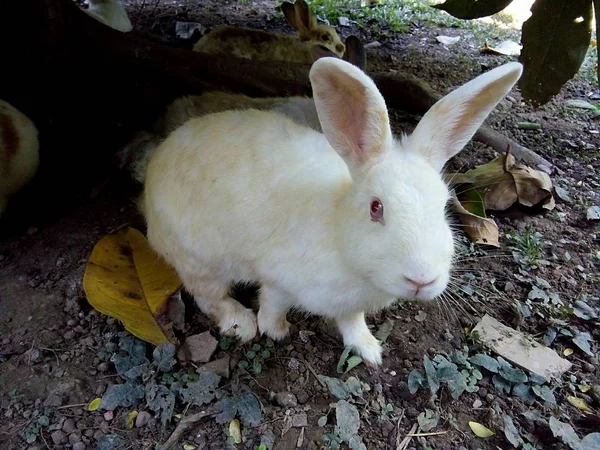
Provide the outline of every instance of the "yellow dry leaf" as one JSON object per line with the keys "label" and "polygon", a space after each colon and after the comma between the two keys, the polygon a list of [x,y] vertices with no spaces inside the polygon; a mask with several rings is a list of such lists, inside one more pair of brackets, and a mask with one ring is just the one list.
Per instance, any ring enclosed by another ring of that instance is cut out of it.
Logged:
{"label": "yellow dry leaf", "polygon": [[98,398],[93,399],[88,405],[88,411],[95,411],[99,408],[102,399],[98,397]]}
{"label": "yellow dry leaf", "polygon": [[566,348],[563,352],[564,357],[565,356],[569,356],[572,355],[574,351],[570,348]]}
{"label": "yellow dry leaf", "polygon": [[138,411],[134,410],[130,412],[129,412],[126,418],[126,425],[127,429],[132,429],[134,425],[136,417],[138,416]]}
{"label": "yellow dry leaf", "polygon": [[493,219],[481,217],[468,211],[455,196],[452,192],[451,210],[456,214],[462,223],[464,232],[476,243],[488,245],[496,247],[500,247],[499,240],[499,233],[497,225]]}
{"label": "yellow dry leaf", "polygon": [[493,432],[482,424],[476,422],[470,421],[468,424],[475,435],[481,438],[486,438],[494,435],[494,432]]}
{"label": "yellow dry leaf", "polygon": [[242,442],[242,437],[240,423],[238,419],[235,419],[230,422],[229,427],[229,433],[233,440],[235,444],[238,444]]}
{"label": "yellow dry leaf", "polygon": [[582,399],[578,398],[574,396],[567,396],[567,401],[572,405],[582,411],[587,413],[591,413],[592,411],[588,404]]}
{"label": "yellow dry leaf", "polygon": [[194,450],[198,447],[196,445],[189,443],[184,443],[183,446],[184,450]]}
{"label": "yellow dry leaf", "polygon": [[129,227],[112,235],[104,236],[95,246],[88,262],[83,280],[83,286],[88,300],[93,307],[102,313],[119,319],[128,331],[141,339],[157,345],[169,342],[176,343],[169,323],[161,323],[165,312],[167,301],[171,295],[179,290],[182,284],[174,269],[154,252],[141,232]]}
{"label": "yellow dry leaf", "polygon": [[579,385],[579,390],[583,393],[584,393],[588,392],[591,388],[591,386],[586,384],[587,385]]}

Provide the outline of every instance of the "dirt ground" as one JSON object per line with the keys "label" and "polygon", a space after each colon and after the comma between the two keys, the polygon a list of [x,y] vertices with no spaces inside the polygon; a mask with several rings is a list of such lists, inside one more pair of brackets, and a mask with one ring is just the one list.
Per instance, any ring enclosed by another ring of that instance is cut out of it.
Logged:
{"label": "dirt ground", "polygon": [[[221,382],[223,392],[252,392],[264,411],[260,424],[253,427],[243,423],[243,443],[234,446],[228,438],[228,426],[208,418],[189,430],[178,443],[186,449],[258,448],[261,442],[272,449],[335,448],[335,409],[330,406],[336,400],[318,375],[345,379],[352,374],[371,388],[353,400],[361,415],[360,435],[367,449],[425,448],[446,449],[514,448],[505,437],[501,412],[511,417],[522,438],[539,449],[569,448],[547,428],[550,416],[572,425],[580,438],[600,428],[600,399],[593,388],[584,392],[578,386],[600,386],[597,319],[575,315],[571,304],[583,299],[595,314],[599,313],[600,222],[586,219],[587,208],[600,204],[600,124],[590,111],[565,108],[566,99],[588,99],[597,88],[578,76],[548,105],[536,109],[524,103],[516,89],[493,113],[486,123],[553,162],[556,168],[551,181],[563,190],[551,212],[516,209],[495,217],[501,231],[501,250],[477,248],[464,243],[454,273],[453,303],[401,304],[368,319],[375,331],[391,320],[393,326],[385,342],[383,366],[375,371],[361,365],[342,375],[335,370],[343,348],[334,327],[317,317],[292,316],[292,336],[273,347],[259,375],[238,368],[250,348],[235,346],[217,349],[212,360],[230,357],[231,377]],[[130,410],[149,411],[144,402],[106,414],[101,411],[88,411],[88,403],[115,383],[124,383],[102,350],[119,341],[122,324],[95,311],[87,301],[81,283],[91,249],[100,238],[127,225],[145,230],[134,204],[140,189],[125,175],[111,178],[94,198],[63,207],[59,213],[42,216],[19,213],[27,208],[16,197],[0,226],[0,447],[8,449],[150,449],[165,441],[182,416],[200,411],[199,407],[176,403],[175,417],[164,426],[153,414],[146,424],[128,429],[125,418]],[[423,369],[423,357],[465,349],[472,355],[481,350],[465,334],[486,313],[542,341],[550,327],[590,333],[590,355],[573,344],[568,332],[560,332],[550,346],[574,364],[563,380],[550,383],[556,406],[535,397],[531,402],[497,390],[488,371],[477,383],[477,389],[454,400],[444,388],[433,397],[425,388],[412,395],[407,384],[412,369]],[[480,54],[481,44],[468,29],[445,28],[415,23],[406,33],[395,33],[382,27],[382,34],[370,33],[355,26],[337,28],[343,37],[355,33],[366,43],[377,41],[382,44],[367,51],[369,71],[407,71],[423,78],[443,94],[511,58]],[[136,29],[173,37],[174,21],[193,21],[208,26],[225,23],[290,32],[280,16],[272,14],[273,1],[223,2],[210,0],[199,3],[128,1],[128,10]],[[465,170],[498,156],[489,148],[474,141],[450,164],[450,170]],[[408,447],[398,447],[426,408],[440,415],[433,434],[413,438]],[[186,297],[188,335],[214,330]],[[419,118],[399,111],[390,111],[395,133],[410,132]],[[494,437],[478,439],[468,427],[473,420],[495,431]],[[554,303],[530,296],[534,286],[561,299]],[[447,47],[435,40],[438,35],[462,36],[459,44]],[[567,401],[569,395],[585,400],[592,410],[587,414]],[[542,130],[519,130],[516,122],[536,122]],[[536,409],[547,420],[535,420],[522,414]],[[120,436],[122,446],[109,444],[103,436]]]}

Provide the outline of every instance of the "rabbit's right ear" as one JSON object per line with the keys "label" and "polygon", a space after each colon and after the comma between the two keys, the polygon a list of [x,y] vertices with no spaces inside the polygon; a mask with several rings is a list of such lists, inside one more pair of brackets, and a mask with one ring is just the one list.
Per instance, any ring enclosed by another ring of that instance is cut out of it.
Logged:
{"label": "rabbit's right ear", "polygon": [[372,80],[358,68],[342,60],[335,58],[322,58],[313,63],[309,75],[312,86],[315,104],[323,132],[330,144],[344,160],[354,176],[381,160],[391,145],[392,137],[386,105],[383,98]]}
{"label": "rabbit's right ear", "polygon": [[295,6],[289,2],[285,2],[281,4],[281,9],[286,19],[291,26],[296,30],[300,31],[301,24],[298,24]]}
{"label": "rabbit's right ear", "polygon": [[[296,21],[299,26],[299,31],[303,31],[304,29],[307,34],[311,30],[315,29],[318,24],[316,17],[312,13],[307,3],[303,0],[298,0],[294,3],[294,7],[296,14]],[[306,38],[310,38],[310,34],[308,34]]]}
{"label": "rabbit's right ear", "polygon": [[345,43],[346,50],[345,52],[344,59],[361,69],[361,70],[366,71],[366,54],[365,49],[362,43],[358,37],[353,35],[351,35],[346,38]]}

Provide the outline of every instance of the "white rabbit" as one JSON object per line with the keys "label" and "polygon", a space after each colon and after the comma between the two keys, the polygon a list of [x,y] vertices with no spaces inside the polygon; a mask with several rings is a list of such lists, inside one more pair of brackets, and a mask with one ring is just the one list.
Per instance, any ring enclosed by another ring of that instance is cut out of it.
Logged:
{"label": "white rabbit", "polygon": [[86,0],[89,6],[88,9],[83,9],[84,12],[104,24],[116,30],[123,32],[128,32],[132,31],[133,27],[125,9],[119,0]]}
{"label": "white rabbit", "polygon": [[30,119],[6,101],[0,100],[0,217],[6,208],[9,197],[16,193],[34,177],[39,165],[39,145],[37,128]]}
{"label": "white rabbit", "polygon": [[[176,269],[188,291],[194,296],[199,308],[216,322],[223,333],[235,335],[243,342],[254,338],[257,330],[276,340],[284,338],[290,329],[285,315],[292,307],[336,320],[346,346],[352,347],[366,362],[377,366],[381,361],[381,346],[366,326],[365,313],[386,307],[398,299],[433,300],[446,289],[454,250],[453,237],[444,212],[450,194],[439,173],[448,159],[460,151],[492,110],[518,80],[523,69],[520,63],[509,63],[480,76],[441,99],[427,112],[411,136],[396,140],[392,137],[385,101],[370,78],[353,65],[334,58],[323,58],[314,63],[309,74],[323,134],[299,125],[279,114],[255,110],[228,111],[189,120],[161,144],[150,158],[141,205],[147,220],[149,244]],[[258,315],[228,296],[229,284],[236,281],[257,281],[261,284]]]}
{"label": "white rabbit", "polygon": [[[321,127],[313,99],[301,96],[283,97],[251,98],[245,95],[219,91],[210,91],[198,96],[186,96],[177,99],[170,104],[161,118],[154,123],[151,130],[143,130],[137,133],[134,137],[117,155],[117,159],[121,168],[126,167],[136,181],[143,183],[145,178],[147,162],[149,157],[156,147],[173,131],[191,118],[228,110],[236,110],[255,109],[267,111],[273,111],[288,117],[298,124],[307,126],[320,132]],[[351,35],[345,40],[346,48],[344,59],[364,70],[366,66],[366,56],[364,47],[357,37]],[[314,61],[324,57],[338,57],[326,47],[316,45],[310,50]]]}

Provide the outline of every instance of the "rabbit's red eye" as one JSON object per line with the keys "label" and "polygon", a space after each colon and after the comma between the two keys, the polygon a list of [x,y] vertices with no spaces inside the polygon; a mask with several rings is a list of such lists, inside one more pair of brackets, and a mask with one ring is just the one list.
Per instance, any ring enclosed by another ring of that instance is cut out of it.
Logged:
{"label": "rabbit's red eye", "polygon": [[321,36],[321,40],[324,41],[329,41],[330,38],[328,34],[324,34]]}
{"label": "rabbit's red eye", "polygon": [[370,214],[372,221],[375,221],[383,223],[384,213],[384,207],[380,200],[374,197],[370,205]]}

